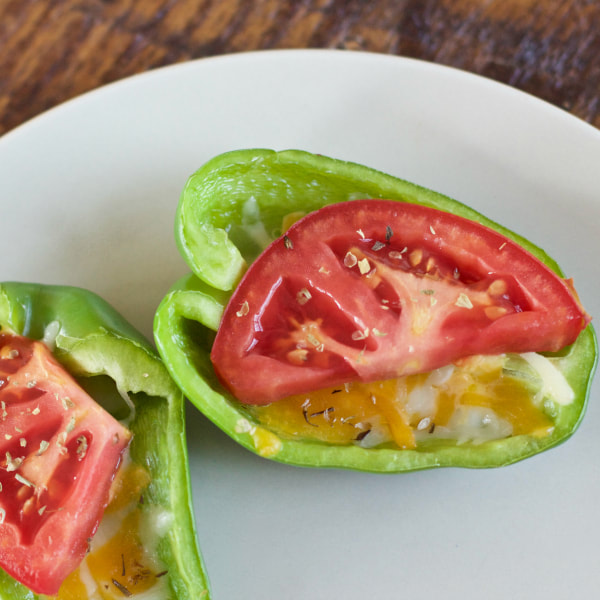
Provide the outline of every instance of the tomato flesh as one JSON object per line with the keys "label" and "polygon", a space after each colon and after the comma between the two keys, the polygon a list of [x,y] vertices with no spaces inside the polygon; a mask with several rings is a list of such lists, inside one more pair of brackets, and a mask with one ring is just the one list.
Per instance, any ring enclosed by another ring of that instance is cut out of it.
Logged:
{"label": "tomato flesh", "polygon": [[240,402],[257,405],[268,404],[286,397],[352,381],[371,382],[430,371],[469,355],[556,351],[573,342],[589,321],[569,281],[562,279],[522,247],[494,230],[452,214],[419,205],[382,200],[361,200],[330,205],[299,220],[250,266],[227,306],[210,355],[217,375]]}
{"label": "tomato flesh", "polygon": [[50,595],[56,594],[62,582],[79,564],[87,552],[89,540],[96,530],[107,503],[111,484],[131,437],[130,432],[114,419],[83,391],[75,381],[53,357],[44,344],[22,337],[2,333],[0,337],[0,493],[0,566],[16,579],[35,592]]}

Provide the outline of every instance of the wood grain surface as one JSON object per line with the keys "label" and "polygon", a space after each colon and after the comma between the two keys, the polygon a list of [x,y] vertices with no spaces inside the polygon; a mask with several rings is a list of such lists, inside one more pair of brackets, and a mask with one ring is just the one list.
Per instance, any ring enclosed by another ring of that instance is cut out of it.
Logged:
{"label": "wood grain surface", "polygon": [[413,57],[453,66],[504,82],[550,102],[600,128],[600,1],[591,0],[205,0],[0,0],[0,135],[49,108],[82,93],[127,76],[177,62],[240,51],[281,48],[337,48],[378,52]]}

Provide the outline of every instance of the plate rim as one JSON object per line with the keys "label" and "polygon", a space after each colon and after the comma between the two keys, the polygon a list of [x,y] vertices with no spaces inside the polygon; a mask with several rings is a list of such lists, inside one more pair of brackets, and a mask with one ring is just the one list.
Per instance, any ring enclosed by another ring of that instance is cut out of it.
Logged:
{"label": "plate rim", "polygon": [[99,98],[104,94],[117,93],[123,88],[154,79],[158,79],[180,71],[194,71],[203,67],[217,66],[221,63],[227,64],[250,60],[299,60],[310,57],[311,60],[320,56],[335,60],[367,60],[423,70],[451,76],[457,81],[464,81],[465,85],[477,85],[483,88],[492,88],[496,91],[512,96],[520,101],[536,104],[540,109],[548,111],[555,118],[563,119],[571,125],[592,136],[600,143],[600,130],[592,124],[545,99],[501,81],[496,80],[484,75],[455,66],[409,56],[389,54],[365,50],[348,50],[333,48],[286,48],[282,49],[264,49],[239,51],[223,54],[200,57],[160,66],[136,73],[105,83],[60,102],[27,119],[0,136],[0,147],[12,139],[26,133],[32,128],[74,106]]}

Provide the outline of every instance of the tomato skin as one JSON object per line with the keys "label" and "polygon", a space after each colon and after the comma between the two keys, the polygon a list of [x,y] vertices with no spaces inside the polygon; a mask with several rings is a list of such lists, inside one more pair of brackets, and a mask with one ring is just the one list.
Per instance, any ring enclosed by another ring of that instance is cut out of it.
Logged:
{"label": "tomato skin", "polygon": [[329,205],[305,217],[289,229],[286,235],[272,243],[247,271],[229,302],[210,354],[216,373],[237,399],[246,404],[267,404],[284,397],[354,380],[371,381],[428,371],[468,355],[559,350],[574,341],[590,320],[580,304],[570,282],[564,280],[519,245],[495,231],[467,219],[421,205],[382,200],[362,200]]}
{"label": "tomato skin", "polygon": [[89,538],[95,533],[108,501],[110,486],[131,437],[131,433],[93,401],[54,358],[42,343],[19,336],[2,333],[0,337],[0,398],[3,414],[0,426],[0,480],[3,492],[0,496],[3,519],[0,525],[0,565],[11,575],[36,593],[52,595],[57,593],[62,582],[79,564],[87,552]]}

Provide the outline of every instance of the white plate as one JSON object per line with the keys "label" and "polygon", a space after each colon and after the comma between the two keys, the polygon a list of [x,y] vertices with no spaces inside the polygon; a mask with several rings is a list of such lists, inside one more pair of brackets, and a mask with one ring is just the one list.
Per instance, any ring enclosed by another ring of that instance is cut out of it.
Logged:
{"label": "white plate", "polygon": [[[600,132],[542,101],[488,80],[445,67],[396,57],[336,51],[305,50],[252,53],[201,60],[158,70],[102,88],[52,110],[0,138],[0,193],[3,247],[0,279],[81,285],[100,293],[149,337],[154,309],[172,282],[187,271],[172,241],[174,213],[185,178],[205,161],[223,151],[244,147],[299,148],[360,162],[431,187],[467,203],[546,248],[575,280],[587,311],[600,316]],[[513,466],[490,471],[442,470],[390,476],[293,468],[267,461],[244,451],[192,409],[188,410],[191,466],[199,535],[215,598],[361,600],[367,598],[554,599],[594,597],[600,585],[600,470],[600,411],[597,385],[585,421],[576,435],[563,446]]]}

